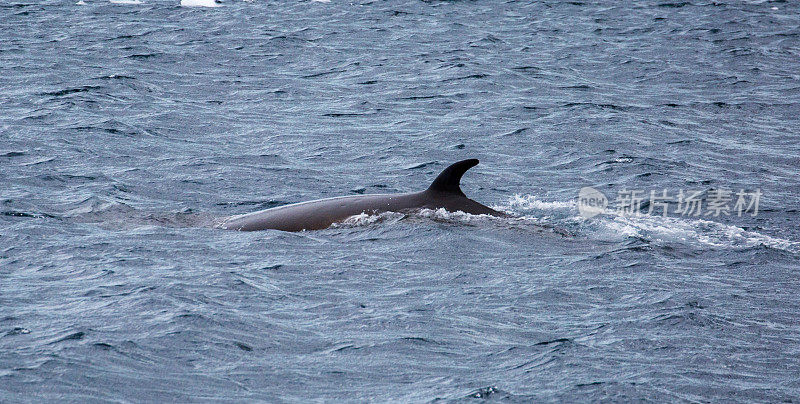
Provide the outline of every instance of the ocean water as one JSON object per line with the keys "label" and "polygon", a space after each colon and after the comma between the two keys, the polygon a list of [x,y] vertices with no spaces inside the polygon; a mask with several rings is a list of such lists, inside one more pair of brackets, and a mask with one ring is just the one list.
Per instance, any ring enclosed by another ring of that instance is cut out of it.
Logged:
{"label": "ocean water", "polygon": [[[800,402],[800,3],[789,1],[400,1],[226,1],[213,8],[181,6],[180,1],[6,0],[0,8],[0,402],[394,401],[405,402],[493,400],[509,401]],[[220,218],[300,201],[342,195],[412,191],[425,188],[444,167],[465,157],[482,160],[461,182],[467,196],[516,216],[503,219],[440,211],[362,215],[323,231],[242,233],[213,228]],[[667,217],[650,213],[649,199],[629,214],[618,214],[613,203],[628,191],[701,191],[705,208],[719,189],[761,193],[758,212],[694,216],[678,214],[679,203],[670,203]],[[587,186],[609,197],[609,213],[586,218],[576,197]]]}

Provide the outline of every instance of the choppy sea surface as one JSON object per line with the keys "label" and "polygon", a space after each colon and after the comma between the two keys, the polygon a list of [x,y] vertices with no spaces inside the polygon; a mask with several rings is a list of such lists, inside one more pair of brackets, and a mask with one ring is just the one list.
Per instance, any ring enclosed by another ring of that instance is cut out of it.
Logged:
{"label": "choppy sea surface", "polygon": [[[800,402],[800,380],[800,3],[789,1],[339,1],[225,1],[217,7],[182,7],[179,1],[54,1],[4,0],[0,9],[0,402],[391,401],[509,401]],[[467,196],[516,216],[502,219],[439,211],[357,217],[323,231],[244,233],[213,228],[220,218],[300,201],[342,195],[414,191],[425,188],[444,167],[465,157],[482,160],[461,181]],[[666,217],[650,211],[649,198],[629,214],[581,215],[576,197],[588,185],[614,200],[628,191],[702,191],[704,206],[719,189],[762,193],[757,214],[683,215],[676,201]]]}

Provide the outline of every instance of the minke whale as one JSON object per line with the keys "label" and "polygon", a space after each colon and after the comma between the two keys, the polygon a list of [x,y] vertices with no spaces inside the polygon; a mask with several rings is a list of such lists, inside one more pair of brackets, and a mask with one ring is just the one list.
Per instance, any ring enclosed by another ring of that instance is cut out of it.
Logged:
{"label": "minke whale", "polygon": [[461,211],[472,214],[485,214],[500,217],[509,217],[506,213],[497,211],[466,197],[460,188],[460,180],[465,172],[479,163],[478,159],[468,159],[452,164],[441,172],[427,189],[418,192],[395,194],[373,194],[336,197],[285,205],[247,214],[229,217],[218,226],[228,230],[251,231],[273,229],[293,232],[308,230],[319,230],[327,228],[350,217],[364,213],[369,214],[377,214],[385,212],[397,212],[404,213],[422,209],[444,209],[451,212]]}

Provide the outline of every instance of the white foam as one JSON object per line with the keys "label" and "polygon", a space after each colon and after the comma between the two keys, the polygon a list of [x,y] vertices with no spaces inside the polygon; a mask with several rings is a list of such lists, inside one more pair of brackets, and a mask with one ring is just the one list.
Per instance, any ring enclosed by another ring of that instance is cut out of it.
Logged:
{"label": "white foam", "polygon": [[357,215],[351,216],[339,223],[334,223],[331,227],[357,227],[366,226],[381,221],[398,220],[405,216],[401,213],[391,212],[385,212],[377,215],[372,214],[362,213]]}
{"label": "white foam", "polygon": [[[443,208],[437,209],[422,209],[412,215],[412,217],[420,217],[436,221],[465,224],[473,224],[480,223],[492,220],[503,220],[489,215],[475,215],[467,213],[461,211],[453,212],[448,211]],[[407,215],[395,212],[385,212],[378,214],[371,214],[363,213],[349,217],[341,222],[332,224],[332,227],[357,227],[370,225],[377,222],[386,222],[391,223],[396,222],[408,216]]]}
{"label": "white foam", "polygon": [[767,235],[752,231],[748,231],[736,226],[708,220],[644,215],[635,216],[607,215],[600,219],[608,231],[620,235],[638,237],[658,243],[664,243],[677,242],[726,249],[741,249],[764,246],[789,252],[800,252],[800,243]]}
{"label": "white foam", "polygon": [[181,0],[180,5],[184,7],[220,7],[220,4],[213,0]]}
{"label": "white foam", "polygon": [[665,217],[642,214],[638,216],[620,215],[613,212],[587,219],[578,214],[576,200],[560,201],[542,201],[533,195],[514,195],[505,205],[493,208],[514,213],[529,221],[570,228],[573,232],[604,241],[614,241],[632,237],[640,238],[658,244],[680,243],[681,244],[724,249],[742,249],[763,246],[795,253],[800,252],[800,243],[763,234],[720,222],[684,217]]}
{"label": "white foam", "polygon": [[524,195],[516,194],[509,200],[505,206],[499,206],[500,209],[506,210],[517,211],[521,210],[525,211],[530,210],[557,211],[577,211],[577,204],[575,200],[563,201],[542,201],[533,195]]}
{"label": "white foam", "polygon": [[436,209],[422,209],[418,212],[418,216],[441,221],[465,223],[472,223],[485,222],[489,220],[495,220],[496,218],[487,214],[472,214],[461,211],[450,212],[443,208]]}

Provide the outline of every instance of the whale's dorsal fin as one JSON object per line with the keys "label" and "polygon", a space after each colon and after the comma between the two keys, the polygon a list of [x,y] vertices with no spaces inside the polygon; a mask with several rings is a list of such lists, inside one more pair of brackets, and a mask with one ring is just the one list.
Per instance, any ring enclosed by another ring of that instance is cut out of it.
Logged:
{"label": "whale's dorsal fin", "polygon": [[452,164],[441,172],[428,188],[429,191],[433,191],[450,193],[454,193],[458,195],[465,196],[460,187],[460,179],[467,170],[475,166],[480,162],[476,159],[468,159]]}

